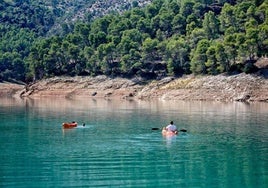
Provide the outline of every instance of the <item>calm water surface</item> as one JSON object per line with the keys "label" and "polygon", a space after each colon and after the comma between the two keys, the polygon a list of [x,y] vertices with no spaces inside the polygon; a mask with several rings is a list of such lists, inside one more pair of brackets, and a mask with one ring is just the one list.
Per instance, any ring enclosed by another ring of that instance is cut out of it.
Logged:
{"label": "calm water surface", "polygon": [[[0,99],[0,129],[0,187],[155,187],[242,187],[268,187],[268,103],[255,103],[251,104],[237,103],[202,102],[160,101],[136,101],[91,99],[83,100],[40,100]],[[151,129],[165,126],[170,120],[174,121],[178,127],[187,129],[187,133],[169,138],[163,137],[160,131]],[[87,126],[63,131],[61,124],[66,121],[78,121],[80,126],[84,121]]]}

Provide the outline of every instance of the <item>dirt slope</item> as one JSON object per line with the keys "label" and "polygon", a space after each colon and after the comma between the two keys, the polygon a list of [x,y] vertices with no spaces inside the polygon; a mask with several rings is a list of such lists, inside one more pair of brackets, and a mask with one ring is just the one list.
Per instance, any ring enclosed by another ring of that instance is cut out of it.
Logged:
{"label": "dirt slope", "polygon": [[122,78],[110,78],[105,76],[89,77],[56,77],[39,81],[26,87],[14,84],[0,83],[0,96],[15,96],[36,98],[43,97],[83,98],[88,97],[101,98],[105,97],[110,98],[117,97],[121,98],[150,99],[157,98],[165,100],[208,100],[231,101],[264,101],[268,102],[268,79],[260,76],[241,73],[237,75],[231,76],[220,75],[216,76],[196,76],[190,75],[179,78],[167,77],[161,80],[148,82],[138,78],[130,80]]}

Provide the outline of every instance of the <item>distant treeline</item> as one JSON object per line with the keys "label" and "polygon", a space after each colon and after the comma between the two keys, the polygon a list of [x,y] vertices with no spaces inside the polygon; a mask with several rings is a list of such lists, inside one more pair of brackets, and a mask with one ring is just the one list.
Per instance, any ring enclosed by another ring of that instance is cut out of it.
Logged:
{"label": "distant treeline", "polygon": [[[76,22],[70,32],[70,28],[66,25],[62,27],[64,35],[56,35],[44,38],[46,29],[53,20],[49,20],[49,13],[40,14],[33,12],[32,19],[40,23],[44,23],[42,28],[39,24],[29,27],[6,24],[0,24],[0,80],[15,79],[25,81],[63,75],[73,76],[78,75],[95,75],[104,74],[110,76],[121,76],[128,77],[139,76],[154,79],[169,75],[177,75],[193,73],[198,74],[217,74],[236,71],[249,73],[257,70],[253,63],[259,58],[268,55],[268,0],[155,0],[144,8],[134,8],[121,14],[110,14],[92,21],[82,21]],[[12,18],[18,25],[22,18]],[[8,19],[1,12],[0,20]]]}

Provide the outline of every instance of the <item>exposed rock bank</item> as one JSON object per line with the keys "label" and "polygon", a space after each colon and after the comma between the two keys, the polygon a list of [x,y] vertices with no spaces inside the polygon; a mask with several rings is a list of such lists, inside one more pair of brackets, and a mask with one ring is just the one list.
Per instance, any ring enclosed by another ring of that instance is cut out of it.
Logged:
{"label": "exposed rock bank", "polygon": [[23,90],[24,90],[25,86],[23,85],[16,84],[7,82],[0,82],[0,97],[11,97],[19,95],[19,92]]}
{"label": "exposed rock bank", "polygon": [[[146,96],[150,97],[154,96],[159,97],[163,99],[169,99],[192,100],[206,100],[229,101],[268,101],[268,80],[261,77],[245,74],[238,74],[240,75],[230,76],[219,75],[217,76],[204,76],[200,77],[188,76],[183,78],[175,79],[168,83],[153,83],[145,87],[141,92],[141,96]],[[149,92],[142,92],[146,90],[149,90]],[[157,92],[153,92],[154,89]]]}
{"label": "exposed rock bank", "polygon": [[159,98],[165,100],[207,100],[230,101],[264,101],[268,102],[268,80],[260,76],[241,73],[237,75],[231,76],[220,75],[216,76],[196,76],[190,75],[179,78],[168,77],[161,80],[146,82],[138,78],[129,80],[122,78],[115,78],[113,79],[105,76],[89,77],[56,77],[39,81],[26,87],[14,84],[9,88],[7,84],[3,83],[0,83],[0,96],[16,96],[36,98],[45,97],[86,98],[84,97],[97,98],[110,98],[117,97],[121,98],[150,99]]}

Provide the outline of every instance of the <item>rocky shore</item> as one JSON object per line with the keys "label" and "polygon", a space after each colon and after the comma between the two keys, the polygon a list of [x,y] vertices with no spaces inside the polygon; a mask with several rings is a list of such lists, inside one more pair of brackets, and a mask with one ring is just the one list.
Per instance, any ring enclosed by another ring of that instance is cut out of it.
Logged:
{"label": "rocky shore", "polygon": [[51,97],[78,98],[111,98],[134,99],[140,99],[145,100],[152,99],[175,100],[201,100],[224,101],[244,101],[242,102],[259,101],[268,102],[268,79],[260,75],[245,74],[243,73],[231,76],[222,75],[212,76],[199,76],[189,75],[178,78],[171,77],[167,77],[161,80],[147,81],[143,80],[140,78],[129,79],[119,78],[110,78],[105,76],[89,77],[56,77],[42,80],[27,86],[17,84],[5,83],[0,83],[0,97],[28,97],[32,98]]}

